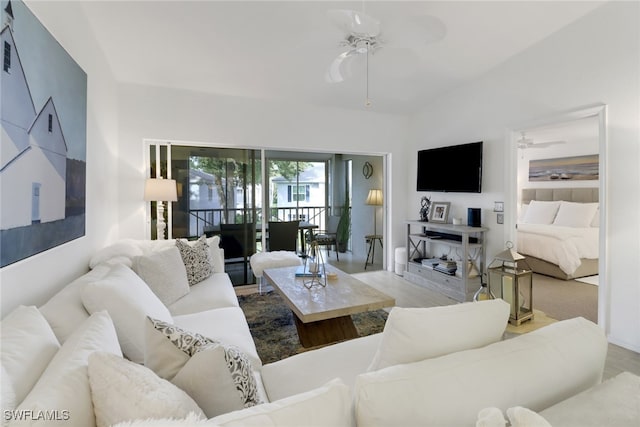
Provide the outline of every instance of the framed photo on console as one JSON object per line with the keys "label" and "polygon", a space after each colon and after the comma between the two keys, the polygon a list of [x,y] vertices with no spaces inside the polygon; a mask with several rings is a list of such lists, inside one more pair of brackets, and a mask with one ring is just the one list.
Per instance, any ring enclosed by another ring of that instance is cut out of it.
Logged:
{"label": "framed photo on console", "polygon": [[450,207],[450,202],[432,202],[429,221],[436,223],[448,223],[448,218]]}

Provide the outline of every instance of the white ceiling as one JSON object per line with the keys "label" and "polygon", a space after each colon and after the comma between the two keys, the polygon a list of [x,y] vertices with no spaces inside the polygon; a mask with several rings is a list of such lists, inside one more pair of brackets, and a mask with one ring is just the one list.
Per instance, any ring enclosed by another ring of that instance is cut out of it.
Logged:
{"label": "white ceiling", "polygon": [[353,77],[342,83],[327,83],[323,76],[333,58],[344,50],[337,47],[344,34],[329,21],[327,10],[336,8],[363,11],[380,20],[383,33],[395,23],[401,27],[418,15],[433,15],[446,25],[446,35],[442,40],[413,49],[383,48],[370,58],[370,96],[373,101],[372,111],[403,114],[417,111],[431,99],[477,78],[487,71],[569,24],[600,5],[603,1],[514,1],[479,1],[369,1],[365,2],[285,1],[92,1],[82,4],[88,19],[118,81],[228,95],[363,110],[366,91],[364,57],[356,58]]}

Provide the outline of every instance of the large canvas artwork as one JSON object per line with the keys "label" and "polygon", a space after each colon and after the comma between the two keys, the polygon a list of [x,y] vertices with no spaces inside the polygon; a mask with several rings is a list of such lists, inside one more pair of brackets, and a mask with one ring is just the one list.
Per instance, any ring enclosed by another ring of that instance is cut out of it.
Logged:
{"label": "large canvas artwork", "polygon": [[586,180],[599,180],[599,154],[592,155],[577,156],[547,159],[531,160],[529,163],[529,181],[562,181],[569,180],[573,181]]}
{"label": "large canvas artwork", "polygon": [[3,66],[0,77],[0,122],[1,126],[0,177],[0,268],[85,235],[86,140],[87,75],[21,1],[1,0],[2,21],[1,40],[3,56]]}

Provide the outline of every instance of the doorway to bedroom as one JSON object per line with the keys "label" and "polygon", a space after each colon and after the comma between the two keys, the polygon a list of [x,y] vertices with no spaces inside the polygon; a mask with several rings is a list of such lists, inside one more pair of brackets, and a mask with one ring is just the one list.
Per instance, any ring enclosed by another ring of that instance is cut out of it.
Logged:
{"label": "doorway to bedroom", "polygon": [[517,153],[516,166],[516,203],[515,234],[517,251],[527,257],[527,261],[534,272],[534,307],[550,317],[560,320],[581,316],[598,323],[598,309],[600,254],[600,241],[604,234],[600,232],[601,193],[601,150],[600,119],[599,115],[587,115],[553,123],[529,127],[516,131],[513,138]]}

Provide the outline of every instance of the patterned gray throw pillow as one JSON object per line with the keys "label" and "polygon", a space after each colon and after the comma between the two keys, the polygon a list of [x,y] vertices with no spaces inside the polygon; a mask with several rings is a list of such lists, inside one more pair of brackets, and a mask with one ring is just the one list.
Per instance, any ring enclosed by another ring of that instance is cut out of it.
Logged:
{"label": "patterned gray throw pillow", "polygon": [[[240,400],[245,408],[257,405],[263,403],[258,394],[258,389],[256,380],[252,372],[251,363],[248,358],[241,350],[234,346],[229,346],[195,332],[190,332],[169,323],[148,317],[155,329],[167,337],[167,339],[179,349],[191,357],[199,352],[219,346],[224,349],[224,358],[228,369],[237,390],[240,395]],[[215,379],[212,379],[212,383],[215,384]]]}
{"label": "patterned gray throw pillow", "polygon": [[191,245],[185,241],[180,239],[176,239],[176,245],[179,250],[186,269],[189,285],[192,286],[211,276],[213,270],[210,250],[207,241],[206,236],[202,235],[195,243]]}

